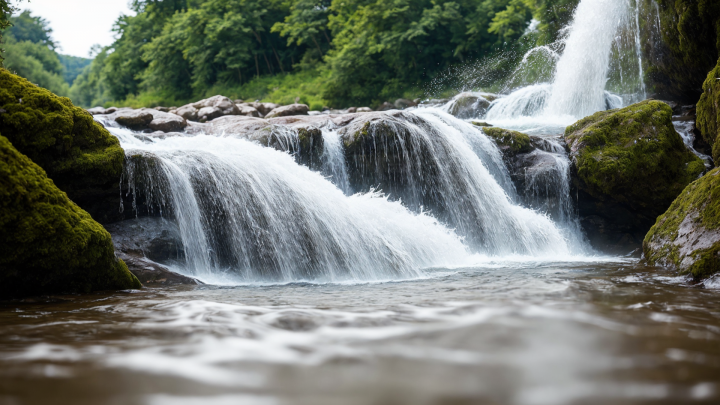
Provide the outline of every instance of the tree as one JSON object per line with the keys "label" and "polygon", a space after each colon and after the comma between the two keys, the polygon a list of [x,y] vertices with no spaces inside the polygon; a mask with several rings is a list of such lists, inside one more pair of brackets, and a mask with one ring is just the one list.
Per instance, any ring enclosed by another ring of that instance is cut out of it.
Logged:
{"label": "tree", "polygon": [[11,17],[10,21],[12,25],[8,31],[17,41],[28,41],[33,43],[42,44],[54,51],[57,46],[52,37],[53,30],[49,27],[49,23],[44,19],[38,16],[32,16],[30,10],[26,10],[15,17]]}

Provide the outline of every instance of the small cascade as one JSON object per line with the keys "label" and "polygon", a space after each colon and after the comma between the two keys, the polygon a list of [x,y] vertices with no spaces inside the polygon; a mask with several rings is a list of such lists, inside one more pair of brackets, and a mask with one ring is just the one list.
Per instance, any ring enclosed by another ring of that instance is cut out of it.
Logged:
{"label": "small cascade", "polygon": [[425,213],[413,214],[397,202],[391,202],[375,193],[346,196],[320,174],[297,164],[290,155],[240,139],[200,135],[193,137],[179,137],[141,145],[126,145],[128,185],[134,193],[142,193],[152,206],[161,207],[163,215],[174,218],[179,227],[187,262],[185,272],[209,281],[228,280],[232,282],[261,281],[285,282],[303,280],[323,281],[400,279],[419,277],[421,268],[439,265],[457,265],[468,257],[467,249],[456,235]]}
{"label": "small cascade", "polygon": [[333,183],[346,194],[353,194],[349,182],[342,141],[336,128],[332,125],[326,125],[321,128],[323,140],[322,163],[322,173],[330,179]]}
{"label": "small cascade", "polygon": [[[646,98],[641,53],[639,14],[639,0],[581,0],[574,13],[574,20],[560,40],[556,43],[535,48],[526,54],[516,71],[512,74],[507,87],[509,94],[494,101],[485,117],[487,121],[508,127],[511,120],[516,120],[515,129],[532,128],[538,125],[551,127],[553,132],[581,118],[602,110],[617,108]],[[554,67],[553,75],[548,75],[548,67]],[[539,65],[535,60],[543,61]]]}

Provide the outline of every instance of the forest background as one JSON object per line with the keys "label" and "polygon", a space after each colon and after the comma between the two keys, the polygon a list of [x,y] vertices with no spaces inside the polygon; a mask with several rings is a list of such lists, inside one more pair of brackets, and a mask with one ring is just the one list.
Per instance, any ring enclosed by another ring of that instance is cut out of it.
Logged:
{"label": "forest background", "polygon": [[505,76],[528,48],[557,41],[561,28],[570,20],[578,0],[162,0],[133,0],[130,7],[138,14],[118,18],[113,27],[116,39],[109,47],[93,47],[91,60],[58,54],[48,22],[25,11],[20,13],[4,0],[0,0],[3,57],[6,68],[57,94],[70,97],[74,103],[86,107],[101,105],[140,107],[175,106],[218,94],[236,99],[257,100],[286,104],[301,101],[316,111],[325,107],[376,106],[387,100],[439,96],[457,91],[457,84],[447,78],[463,76],[447,73],[459,69],[481,69],[488,86]]}

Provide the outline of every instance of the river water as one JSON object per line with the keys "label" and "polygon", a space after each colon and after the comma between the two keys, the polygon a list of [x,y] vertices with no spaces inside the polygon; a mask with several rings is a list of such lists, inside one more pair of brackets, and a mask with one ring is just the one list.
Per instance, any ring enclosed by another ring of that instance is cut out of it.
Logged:
{"label": "river water", "polygon": [[0,315],[0,404],[416,404],[646,404],[719,403],[720,387],[720,283],[711,280],[697,287],[665,270],[639,266],[634,259],[605,258],[565,263],[537,262],[486,262],[472,267],[452,269],[426,269],[422,278],[410,281],[362,283],[176,287],[80,296],[61,296],[1,304]]}

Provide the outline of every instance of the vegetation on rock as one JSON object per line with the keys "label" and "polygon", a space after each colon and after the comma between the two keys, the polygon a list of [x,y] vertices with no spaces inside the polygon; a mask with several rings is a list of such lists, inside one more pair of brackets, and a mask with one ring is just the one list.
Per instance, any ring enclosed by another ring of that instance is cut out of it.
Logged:
{"label": "vegetation on rock", "polygon": [[[651,90],[664,98],[670,98],[689,103],[696,102],[701,92],[702,81],[708,71],[712,69],[720,53],[720,2],[713,0],[645,0],[646,18],[641,19],[646,27],[642,30],[646,38],[643,42],[646,78]],[[648,37],[653,31],[650,26],[659,18],[661,39]],[[654,15],[659,11],[659,16]]]}
{"label": "vegetation on rock", "polygon": [[6,137],[0,135],[0,298],[8,298],[51,293],[78,292],[88,292],[97,290],[141,288],[139,281],[129,272],[125,264],[116,258],[110,234],[88,214],[68,199],[67,195],[57,188],[41,168],[17,150]]}
{"label": "vegetation on rock", "polygon": [[[124,153],[117,139],[98,123],[85,110],[74,106],[68,98],[59,97],[4,69],[0,70],[0,132],[10,140],[13,146],[45,170],[50,178],[78,204],[84,206],[84,196],[91,190],[117,190],[123,168]],[[119,191],[111,191],[117,194],[119,199]]]}
{"label": "vegetation on rock", "polygon": [[513,155],[530,152],[534,149],[529,136],[523,133],[495,127],[484,127],[482,130],[485,134],[493,138],[498,146],[504,154],[509,153]]}
{"label": "vegetation on rock", "polygon": [[703,86],[703,92],[697,104],[697,117],[696,124],[704,140],[707,144],[712,146],[712,155],[716,166],[720,165],[720,128],[720,59],[717,66],[708,74]]}
{"label": "vegetation on rock", "polygon": [[577,170],[577,186],[595,198],[622,203],[635,210],[640,210],[654,218],[665,210],[687,185],[698,177],[704,170],[704,162],[686,148],[681,138],[675,131],[671,120],[672,110],[667,104],[651,99],[625,108],[600,112],[579,121],[566,129],[565,138],[571,150],[571,158]]}
{"label": "vegetation on rock", "polygon": [[667,212],[660,216],[645,238],[643,246],[644,254],[648,263],[675,267],[685,274],[690,274],[697,280],[720,272],[720,169],[714,169],[698,180],[690,184],[671,205]]}

